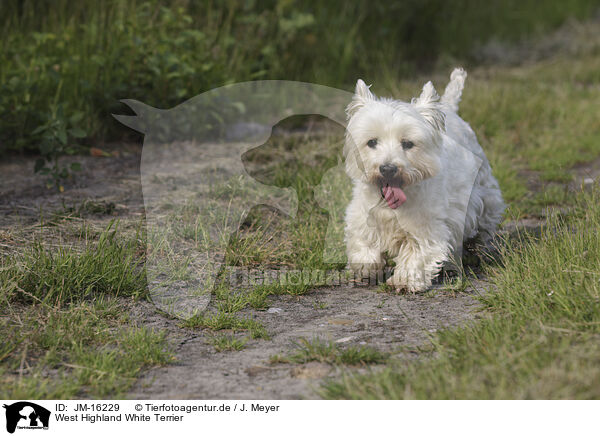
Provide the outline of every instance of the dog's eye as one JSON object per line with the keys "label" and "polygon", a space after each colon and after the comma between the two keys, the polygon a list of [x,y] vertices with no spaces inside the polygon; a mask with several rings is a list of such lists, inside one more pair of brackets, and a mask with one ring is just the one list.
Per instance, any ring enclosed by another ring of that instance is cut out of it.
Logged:
{"label": "dog's eye", "polygon": [[367,146],[371,148],[375,148],[375,147],[377,144],[377,139],[371,139],[367,142]]}
{"label": "dog's eye", "polygon": [[411,148],[414,147],[414,143],[412,141],[406,140],[402,140],[401,142],[402,148],[406,150]]}

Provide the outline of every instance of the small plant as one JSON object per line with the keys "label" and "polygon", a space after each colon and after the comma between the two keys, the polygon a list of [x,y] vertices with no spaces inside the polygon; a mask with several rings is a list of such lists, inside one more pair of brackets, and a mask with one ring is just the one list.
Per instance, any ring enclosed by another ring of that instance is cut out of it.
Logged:
{"label": "small plant", "polygon": [[0,258],[0,284],[5,286],[2,290],[11,289],[10,298],[18,299],[24,302],[42,301],[59,306],[87,297],[91,294],[142,297],[147,293],[145,274],[140,267],[141,261],[138,251],[137,239],[128,241],[119,241],[117,227],[114,220],[100,235],[97,243],[88,243],[81,251],[71,247],[49,249],[39,242],[30,249],[11,258]]}
{"label": "small plant", "polygon": [[217,302],[217,309],[221,312],[229,313],[233,313],[238,312],[246,307],[248,303],[247,298],[245,294],[241,292],[234,292],[228,289],[218,289],[215,293],[215,297],[218,301]]}
{"label": "small plant", "polygon": [[31,135],[38,135],[40,142],[39,149],[41,157],[36,160],[34,170],[37,173],[49,176],[48,188],[54,185],[60,192],[64,191],[63,183],[67,178],[71,177],[71,171],[78,171],[82,169],[80,163],[74,162],[67,166],[62,166],[59,162],[60,156],[77,154],[79,147],[75,146],[73,140],[86,137],[86,132],[79,127],[75,127],[83,117],[84,113],[76,112],[66,119],[62,104],[55,104],[51,109],[50,113],[45,123],[36,128]]}
{"label": "small plant", "polygon": [[316,310],[322,310],[326,309],[329,305],[326,303],[322,301],[315,301],[313,304],[313,308]]}
{"label": "small plant", "polygon": [[256,289],[251,292],[247,296],[248,305],[253,308],[259,310],[265,310],[269,307],[269,303],[268,299],[269,293],[266,291],[260,289]]}
{"label": "small plant", "polygon": [[205,314],[196,315],[184,321],[182,325],[189,328],[203,328],[211,330],[222,330],[243,331],[248,331],[253,339],[268,339],[269,335],[263,325],[259,322],[251,318],[240,318],[228,313],[218,312],[210,315]]}
{"label": "small plant", "polygon": [[87,215],[112,215],[116,209],[116,205],[114,202],[102,201],[86,200],[78,205],[67,206],[63,199],[62,207],[62,211],[56,213],[56,218],[79,217],[83,217]]}
{"label": "small plant", "polygon": [[360,365],[384,363],[388,360],[388,355],[370,347],[362,346],[350,346],[343,348],[337,344],[330,342],[324,342],[317,338],[310,341],[304,338],[294,343],[296,348],[295,352],[286,357],[276,356],[272,356],[270,360],[272,363],[279,362],[284,363],[288,362],[299,363],[304,363],[312,361],[316,361],[324,363],[342,365]]}
{"label": "small plant", "polygon": [[[33,247],[15,255],[0,257],[0,335],[3,339],[0,349],[0,392],[7,397],[63,398],[85,394],[92,397],[111,397],[123,395],[130,389],[139,373],[145,369],[159,365],[164,365],[174,360],[164,333],[142,327],[132,326],[123,310],[124,297],[139,298],[145,296],[146,284],[143,272],[138,268],[137,241],[119,241],[114,223],[100,233],[98,242],[90,242],[80,249],[47,247],[38,241]],[[25,377],[16,377],[13,371],[26,361]]]}
{"label": "small plant", "polygon": [[290,359],[286,357],[279,354],[274,354],[276,355],[271,355],[269,358],[269,363],[273,365],[275,364],[290,363]]}
{"label": "small plant", "polygon": [[228,287],[222,283],[217,286],[214,293],[217,308],[220,312],[229,313],[239,312],[248,306],[258,310],[264,310],[269,307],[268,298],[270,294],[267,289],[260,287],[255,288],[250,291],[233,291]]}
{"label": "small plant", "polygon": [[376,305],[377,308],[382,308],[384,307],[387,300],[386,299],[382,299],[381,302]]}
{"label": "small plant", "polygon": [[235,337],[231,335],[218,335],[211,338],[210,341],[214,347],[217,352],[230,351],[238,351],[242,350],[245,346],[247,342],[247,338],[240,339]]}
{"label": "small plant", "polygon": [[394,287],[389,285],[385,282],[383,282],[379,284],[376,290],[376,292],[381,293],[393,293],[394,291]]}

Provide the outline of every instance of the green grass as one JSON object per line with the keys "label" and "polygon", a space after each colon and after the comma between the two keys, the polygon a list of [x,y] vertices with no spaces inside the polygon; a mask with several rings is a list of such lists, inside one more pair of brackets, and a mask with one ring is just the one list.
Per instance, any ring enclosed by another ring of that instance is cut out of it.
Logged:
{"label": "green grass", "polygon": [[87,302],[72,303],[65,307],[59,308],[41,304],[31,306],[11,305],[0,325],[0,333],[4,337],[3,346],[0,350],[0,395],[5,398],[58,398],[89,397],[94,398],[119,397],[128,391],[142,370],[170,362],[173,358],[165,340],[164,334],[142,327],[128,327],[128,320],[120,302],[112,298]]}
{"label": "green grass", "polygon": [[245,348],[246,343],[248,339],[244,338],[240,339],[233,336],[227,335],[217,335],[209,339],[211,343],[217,352],[232,351],[239,351]]}
{"label": "green grass", "polygon": [[380,373],[363,376],[349,376],[324,388],[323,395],[328,398],[435,399],[493,399],[570,398],[591,399],[600,396],[600,283],[598,269],[600,261],[600,192],[579,193],[573,210],[565,217],[555,215],[550,219],[543,235],[537,240],[529,238],[511,243],[503,253],[502,266],[488,270],[490,278],[497,289],[480,297],[485,311],[482,320],[460,328],[442,331],[433,340],[434,349],[429,359],[418,362],[398,362]]}
{"label": "green grass", "polygon": [[215,331],[222,330],[230,330],[234,332],[243,331],[249,332],[251,338],[256,339],[269,339],[270,337],[263,325],[255,319],[248,317],[239,317],[229,313],[221,312],[196,315],[184,321],[181,326],[188,328],[198,328],[207,329]]}
{"label": "green grass", "polygon": [[77,205],[68,206],[63,203],[63,215],[78,217],[82,217],[92,215],[111,215],[115,212],[116,206],[114,202],[104,201],[86,200]]}
{"label": "green grass", "polygon": [[258,310],[263,310],[268,309],[270,305],[268,297],[274,295],[303,295],[310,290],[312,286],[307,283],[303,283],[288,285],[282,284],[280,280],[272,283],[258,285],[249,289],[235,290],[222,283],[216,287],[213,293],[215,305],[219,312],[228,313],[236,313],[248,307]]}
{"label": "green grass", "polygon": [[48,242],[37,241],[32,248],[2,256],[0,272],[0,334],[4,339],[0,348],[0,396],[7,398],[63,398],[84,397],[101,398],[122,396],[131,387],[142,370],[170,362],[173,358],[163,333],[132,325],[123,310],[123,298],[139,299],[147,294],[145,278],[140,265],[137,237],[125,237],[118,232],[115,224],[111,223],[106,230],[100,233],[97,240],[87,239],[77,246],[61,248],[50,248]]}
{"label": "green grass", "polygon": [[388,355],[377,350],[366,346],[354,346],[342,347],[332,342],[326,342],[317,338],[310,340],[303,338],[294,343],[295,350],[287,356],[271,356],[270,363],[297,363],[299,364],[314,361],[330,364],[355,366],[362,365],[380,364],[388,362]]}
{"label": "green grass", "polygon": [[[304,295],[312,289],[319,286],[319,283],[311,283],[301,279],[301,273],[289,273],[283,278],[283,284],[281,280],[272,282],[272,283],[260,285],[254,288],[254,291],[264,294],[271,295],[282,295],[286,294],[299,296],[300,295]],[[289,279],[289,282],[285,281]]]}
{"label": "green grass", "polygon": [[0,258],[0,281],[3,287],[2,300],[17,299],[29,303],[38,302],[57,305],[76,301],[95,293],[119,296],[142,296],[146,294],[145,276],[137,253],[140,249],[136,238],[129,241],[119,239],[116,226],[113,221],[100,236],[98,241],[85,241],[85,246],[82,250],[71,247],[48,248],[41,242],[34,243],[33,247],[13,256]]}
{"label": "green grass", "polygon": [[328,308],[329,306],[329,304],[325,302],[321,301],[315,301],[313,304],[313,308],[316,310],[324,310]]}
{"label": "green grass", "polygon": [[256,310],[264,310],[268,309],[270,304],[267,297],[271,294],[267,290],[263,290],[259,288],[254,288],[247,296],[248,305],[252,308]]}

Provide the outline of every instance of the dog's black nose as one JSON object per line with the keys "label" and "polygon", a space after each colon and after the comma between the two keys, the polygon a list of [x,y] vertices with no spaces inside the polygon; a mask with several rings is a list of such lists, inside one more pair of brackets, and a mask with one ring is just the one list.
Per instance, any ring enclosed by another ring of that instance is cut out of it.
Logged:
{"label": "dog's black nose", "polygon": [[397,172],[398,168],[394,165],[390,164],[384,164],[379,167],[381,175],[386,178],[390,178],[394,176]]}

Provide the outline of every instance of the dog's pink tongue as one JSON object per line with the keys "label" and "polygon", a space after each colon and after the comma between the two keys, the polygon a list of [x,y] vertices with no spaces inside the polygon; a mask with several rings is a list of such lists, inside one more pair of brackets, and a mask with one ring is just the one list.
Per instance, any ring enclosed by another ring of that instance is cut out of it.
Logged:
{"label": "dog's pink tongue", "polygon": [[408,199],[400,187],[390,186],[389,185],[382,188],[383,195],[388,204],[390,208],[395,209],[401,205]]}

